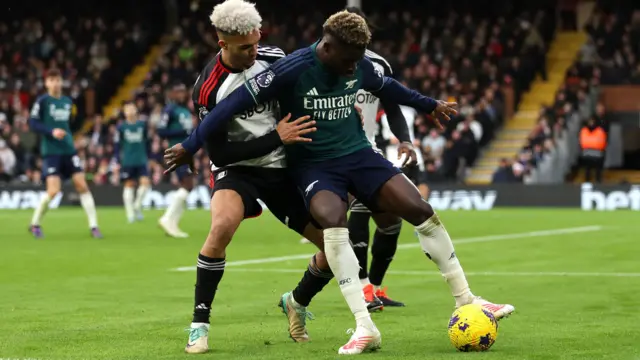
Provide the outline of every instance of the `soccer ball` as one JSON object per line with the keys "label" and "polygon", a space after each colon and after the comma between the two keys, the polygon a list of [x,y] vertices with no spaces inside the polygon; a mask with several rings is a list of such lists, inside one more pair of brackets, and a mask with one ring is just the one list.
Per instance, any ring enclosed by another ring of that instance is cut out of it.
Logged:
{"label": "soccer ball", "polygon": [[492,313],[485,309],[480,305],[474,304],[470,304],[458,308],[452,315],[448,327],[448,334],[452,345],[460,351],[465,352],[487,351],[493,344],[497,336],[498,323]]}

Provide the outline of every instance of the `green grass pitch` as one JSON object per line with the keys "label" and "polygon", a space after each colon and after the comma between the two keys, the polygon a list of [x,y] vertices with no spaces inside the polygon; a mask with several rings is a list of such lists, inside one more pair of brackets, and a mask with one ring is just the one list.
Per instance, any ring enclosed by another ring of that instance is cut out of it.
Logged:
{"label": "green grass pitch", "polygon": [[[441,217],[457,245],[456,249],[474,293],[496,302],[508,302],[516,306],[516,314],[501,322],[495,347],[483,354],[457,353],[447,338],[447,325],[454,303],[444,282],[418,247],[411,226],[404,225],[400,247],[385,281],[391,296],[407,303],[407,308],[387,309],[372,316],[383,334],[383,348],[376,353],[365,355],[367,359],[581,359],[640,359],[640,260],[640,225],[638,212],[585,212],[569,210],[499,210],[484,212],[441,212]],[[49,211],[43,225],[46,238],[36,241],[26,232],[31,211],[0,211],[0,359],[186,359],[193,356],[183,354],[193,303],[194,271],[174,271],[179,267],[193,267],[209,225],[208,212],[200,210],[186,212],[181,227],[192,235],[189,239],[167,239],[155,225],[161,212],[147,211],[145,222],[127,225],[122,208],[98,208],[104,240],[90,240],[83,211],[74,208]],[[288,339],[286,319],[275,305],[281,293],[295,287],[308,261],[301,258],[248,264],[237,261],[310,254],[313,246],[298,244],[299,237],[279,224],[268,212],[260,218],[244,222],[227,252],[228,266],[213,306],[209,354],[194,357],[205,359],[337,359],[337,349],[349,339],[345,331],[355,323],[334,281],[310,305],[316,319],[308,324],[312,343],[298,345]]]}

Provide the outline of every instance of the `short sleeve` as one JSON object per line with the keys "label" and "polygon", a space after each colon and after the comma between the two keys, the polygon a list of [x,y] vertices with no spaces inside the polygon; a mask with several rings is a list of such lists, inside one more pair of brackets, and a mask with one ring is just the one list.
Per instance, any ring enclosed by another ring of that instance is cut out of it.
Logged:
{"label": "short sleeve", "polygon": [[40,120],[41,118],[41,114],[43,98],[38,98],[33,105],[31,109],[30,116],[33,119]]}

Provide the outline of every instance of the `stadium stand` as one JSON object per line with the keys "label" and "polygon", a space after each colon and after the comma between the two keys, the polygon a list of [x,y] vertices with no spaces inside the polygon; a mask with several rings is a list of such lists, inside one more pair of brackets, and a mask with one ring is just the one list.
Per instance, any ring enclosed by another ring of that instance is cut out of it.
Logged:
{"label": "stadium stand", "polygon": [[[508,158],[503,158],[493,177],[493,182],[520,182],[524,180],[530,183],[563,183],[567,174],[577,182],[589,181],[614,183],[637,182],[640,178],[638,171],[628,170],[606,171],[603,177],[600,172],[605,162],[605,151],[599,152],[597,159],[593,158],[593,148],[585,145],[585,129],[593,130],[600,128],[607,132],[610,126],[605,106],[601,98],[601,86],[628,84],[637,84],[639,72],[637,60],[640,48],[637,44],[640,40],[640,10],[632,9],[638,5],[629,4],[632,8],[622,7],[611,8],[603,1],[592,15],[585,28],[586,40],[579,50],[575,62],[566,73],[564,82],[555,94],[555,98],[552,106],[542,106],[535,126],[530,132],[524,145],[512,161]],[[595,177],[589,176],[592,169],[597,173]]]}
{"label": "stadium stand", "polygon": [[[478,163],[482,148],[492,145],[496,130],[513,114],[514,104],[528,99],[526,94],[537,74],[543,78],[547,76],[547,58],[544,54],[553,37],[556,21],[546,15],[545,4],[540,3],[531,8],[496,0],[490,8],[474,2],[466,2],[439,9],[440,16],[430,16],[420,1],[404,1],[403,12],[394,11],[384,2],[374,2],[369,13],[376,30],[371,48],[389,60],[398,80],[430,96],[455,100],[460,103],[460,115],[452,120],[444,131],[434,130],[428,115],[418,114],[415,123],[416,144],[423,152],[429,181],[463,181],[470,167]],[[96,184],[118,181],[110,162],[113,150],[112,137],[119,117],[118,106],[125,100],[134,98],[152,127],[158,121],[165,98],[166,86],[177,81],[192,85],[200,68],[217,52],[215,35],[208,21],[209,6],[180,2],[180,21],[166,29],[159,45],[153,45],[151,40],[160,38],[156,32],[143,36],[145,52],[139,51],[119,75],[104,77],[112,83],[102,93],[92,111],[85,111],[89,121],[85,121],[86,136],[77,138],[80,156],[84,160],[89,178]],[[328,1],[311,13],[297,2],[285,1],[276,5],[257,1],[264,18],[263,42],[279,46],[288,52],[311,43],[320,36],[322,22],[328,14],[343,6],[342,2]],[[173,181],[162,177],[162,152],[166,146],[155,134],[150,146],[152,154],[151,168],[154,182]],[[37,157],[32,156],[36,141],[32,134],[23,134],[20,142],[28,148],[25,156],[32,163],[26,170],[37,173]],[[201,154],[197,165],[201,168],[200,183],[204,183],[208,175],[207,159]],[[290,11],[286,19],[279,19],[280,6]],[[34,181],[40,176],[31,174],[19,179]],[[135,39],[133,31],[126,34],[127,39]],[[116,63],[120,56],[113,56],[108,62]],[[486,156],[480,159],[481,169],[486,163]],[[106,59],[95,59],[96,64],[104,63]],[[117,90],[112,84],[120,82]],[[555,72],[548,77],[554,80]]]}
{"label": "stadium stand", "polygon": [[[73,98],[76,107],[73,128],[78,129],[92,115],[109,99],[124,77],[147,50],[148,44],[156,40],[159,28],[147,21],[138,5],[151,4],[144,1],[134,6],[122,1],[116,1],[110,4],[96,5],[74,0],[59,4],[52,4],[46,7],[30,7],[26,4],[17,4],[0,16],[0,37],[2,41],[0,48],[0,127],[4,141],[0,143],[3,154],[11,152],[17,160],[14,166],[7,166],[8,154],[2,157],[4,165],[0,169],[1,178],[5,180],[10,178],[16,181],[39,183],[40,179],[37,136],[29,131],[27,123],[30,107],[37,96],[44,92],[42,78],[48,68],[59,68],[65,79],[63,86],[66,93]],[[82,143],[78,143],[81,153],[85,152]],[[74,7],[74,12],[64,11],[68,7]]]}

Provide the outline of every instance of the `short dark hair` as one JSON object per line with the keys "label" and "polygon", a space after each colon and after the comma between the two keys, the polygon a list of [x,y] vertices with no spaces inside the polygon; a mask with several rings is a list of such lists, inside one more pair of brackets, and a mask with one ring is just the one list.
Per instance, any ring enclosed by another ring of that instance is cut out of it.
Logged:
{"label": "short dark hair", "polygon": [[45,77],[46,78],[57,77],[61,77],[62,75],[59,69],[55,68],[53,68],[48,70],[47,71]]}

